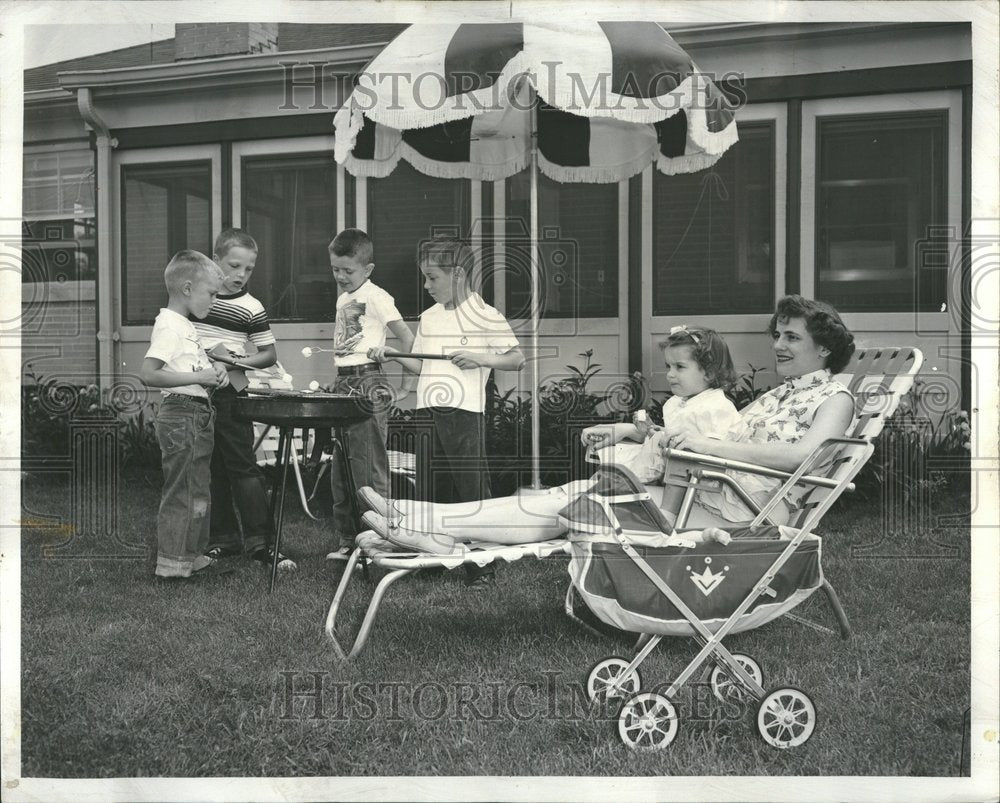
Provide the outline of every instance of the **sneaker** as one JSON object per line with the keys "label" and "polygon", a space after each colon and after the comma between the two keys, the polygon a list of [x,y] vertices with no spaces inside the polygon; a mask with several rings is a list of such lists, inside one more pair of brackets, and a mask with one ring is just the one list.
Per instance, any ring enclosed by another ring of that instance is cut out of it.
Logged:
{"label": "sneaker", "polygon": [[471,578],[467,578],[463,581],[466,588],[476,591],[487,590],[495,586],[496,579],[494,573],[490,573]]}
{"label": "sneaker", "polygon": [[233,548],[217,546],[206,551],[205,556],[216,560],[229,557],[235,557],[242,554],[242,550]]}
{"label": "sneaker", "polygon": [[231,574],[236,570],[231,566],[221,565],[216,559],[206,556],[200,556],[192,562],[192,569],[190,575],[174,574],[163,574],[157,573],[153,576],[159,581],[177,581],[192,580],[204,577],[211,577]]}
{"label": "sneaker", "polygon": [[327,554],[325,559],[328,561],[342,561],[346,562],[354,550],[348,546],[341,546],[340,548]]}
{"label": "sneaker", "polygon": [[210,563],[199,565],[200,561],[196,559],[193,566],[192,577],[199,576],[215,576],[231,574],[235,571],[234,566],[221,564],[217,559],[206,556],[202,556]]}
{"label": "sneaker", "polygon": [[[252,559],[266,566],[272,565],[274,558],[274,548],[269,546],[258,549],[252,555]],[[277,568],[283,571],[293,571],[298,569],[297,564],[293,561],[279,552]]]}
{"label": "sneaker", "polygon": [[492,564],[488,564],[482,567],[472,564],[466,563],[465,568],[464,586],[474,590],[485,590],[494,586],[496,581],[496,569]]}

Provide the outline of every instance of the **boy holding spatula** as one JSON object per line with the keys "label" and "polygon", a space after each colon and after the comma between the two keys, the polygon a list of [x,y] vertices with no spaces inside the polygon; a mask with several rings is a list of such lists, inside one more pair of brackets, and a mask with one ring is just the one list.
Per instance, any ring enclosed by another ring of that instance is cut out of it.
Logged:
{"label": "boy holding spatula", "polygon": [[[397,309],[392,295],[370,280],[374,267],[374,246],[366,233],[358,229],[346,229],[337,235],[328,247],[331,267],[338,289],[333,343],[337,375],[334,392],[348,394],[362,394],[371,401],[373,413],[369,419],[344,427],[355,488],[369,486],[389,495],[389,469],[386,448],[389,403],[405,396],[408,390],[395,391],[389,385],[379,364],[367,353],[384,347],[389,332],[399,340],[403,351],[410,351],[414,336]],[[354,514],[354,503],[340,459],[331,463],[331,481],[336,549],[327,555],[327,560],[346,560],[353,550],[357,527]]]}
{"label": "boy holding spatula", "polygon": [[[435,427],[431,453],[431,502],[464,502],[491,498],[490,476],[485,448],[485,386],[491,370],[519,371],[526,362],[517,340],[504,316],[471,288],[469,276],[475,259],[470,247],[452,238],[439,237],[421,244],[419,263],[426,291],[436,303],[422,313],[410,356],[390,348],[372,349],[368,355],[378,360],[395,359],[411,372],[419,372],[416,407],[428,409]],[[472,586],[488,585],[493,577],[493,565],[478,569],[466,564],[466,584]]]}

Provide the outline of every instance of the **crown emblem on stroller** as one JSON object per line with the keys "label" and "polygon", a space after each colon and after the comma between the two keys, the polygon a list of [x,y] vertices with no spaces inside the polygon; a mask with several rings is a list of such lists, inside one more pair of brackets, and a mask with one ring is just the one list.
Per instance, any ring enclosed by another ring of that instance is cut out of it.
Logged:
{"label": "crown emblem on stroller", "polygon": [[725,572],[729,567],[724,567],[723,571],[713,573],[709,565],[711,562],[711,558],[706,556],[704,569],[700,574],[692,570],[690,566],[685,567],[690,573],[690,579],[701,592],[706,596],[710,595],[725,579]]}

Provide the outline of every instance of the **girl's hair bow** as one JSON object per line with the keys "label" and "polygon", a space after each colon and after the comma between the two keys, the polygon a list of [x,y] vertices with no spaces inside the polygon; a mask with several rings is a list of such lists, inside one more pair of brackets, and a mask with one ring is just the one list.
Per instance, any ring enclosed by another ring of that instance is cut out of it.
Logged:
{"label": "girl's hair bow", "polygon": [[696,345],[700,343],[699,337],[696,333],[689,331],[687,325],[683,324],[673,326],[669,331],[669,335],[682,334],[686,334],[693,340]]}

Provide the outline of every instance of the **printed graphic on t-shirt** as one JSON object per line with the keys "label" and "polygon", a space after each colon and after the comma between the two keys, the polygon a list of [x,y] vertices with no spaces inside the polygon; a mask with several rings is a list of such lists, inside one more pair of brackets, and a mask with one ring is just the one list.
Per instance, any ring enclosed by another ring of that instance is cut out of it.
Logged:
{"label": "printed graphic on t-shirt", "polygon": [[341,307],[337,312],[334,335],[334,349],[351,348],[361,340],[364,326],[367,304],[355,300]]}

